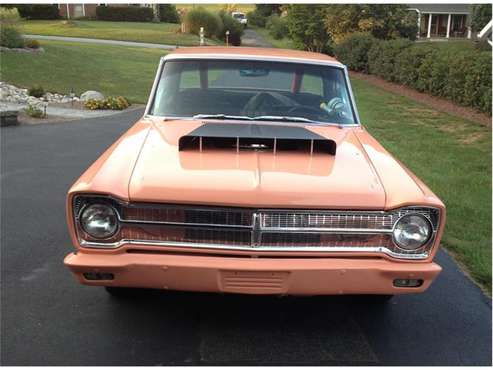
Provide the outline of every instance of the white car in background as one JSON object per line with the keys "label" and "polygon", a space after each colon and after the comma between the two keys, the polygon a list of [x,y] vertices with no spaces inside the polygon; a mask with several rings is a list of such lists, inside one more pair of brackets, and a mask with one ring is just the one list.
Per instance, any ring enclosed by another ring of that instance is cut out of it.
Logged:
{"label": "white car in background", "polygon": [[242,12],[232,12],[231,14],[233,18],[239,22],[240,22],[246,29],[248,21],[246,15]]}

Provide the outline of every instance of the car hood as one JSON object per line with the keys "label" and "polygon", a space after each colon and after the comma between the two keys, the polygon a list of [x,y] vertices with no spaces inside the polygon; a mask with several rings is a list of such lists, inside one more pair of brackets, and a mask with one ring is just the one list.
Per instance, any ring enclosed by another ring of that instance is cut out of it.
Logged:
{"label": "car hood", "polygon": [[[140,151],[129,182],[128,195],[131,201],[220,205],[265,208],[287,208],[381,209],[385,207],[385,191],[377,173],[359,139],[355,128],[323,127],[305,126],[306,129],[336,143],[337,147],[336,154],[289,151],[264,151],[224,149],[204,150],[179,150],[179,140],[205,123],[198,121],[167,121],[155,120]],[[236,124],[221,121],[220,124]]]}

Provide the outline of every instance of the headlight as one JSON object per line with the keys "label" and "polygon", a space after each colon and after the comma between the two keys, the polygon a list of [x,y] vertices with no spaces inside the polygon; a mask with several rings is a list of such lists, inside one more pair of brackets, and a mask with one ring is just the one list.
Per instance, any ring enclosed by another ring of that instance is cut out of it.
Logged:
{"label": "headlight", "polygon": [[83,211],[80,217],[80,224],[83,230],[92,237],[99,239],[106,239],[114,235],[118,229],[118,219],[117,214],[113,207],[105,204],[94,204],[86,207]]}
{"label": "headlight", "polygon": [[399,247],[406,250],[415,250],[423,246],[430,238],[432,231],[431,223],[423,216],[419,214],[408,214],[399,219],[394,228],[393,234],[394,240]]}

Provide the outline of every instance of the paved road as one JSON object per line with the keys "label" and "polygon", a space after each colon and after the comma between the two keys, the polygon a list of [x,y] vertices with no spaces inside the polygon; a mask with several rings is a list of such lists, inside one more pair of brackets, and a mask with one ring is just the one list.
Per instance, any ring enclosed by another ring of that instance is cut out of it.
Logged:
{"label": "paved road", "polygon": [[242,46],[257,47],[264,47],[268,48],[273,47],[272,44],[267,41],[259,34],[254,30],[250,28],[244,29],[244,33],[242,37]]}
{"label": "paved road", "polygon": [[84,43],[99,44],[114,45],[132,47],[139,47],[171,50],[175,49],[176,45],[157,44],[151,43],[134,42],[100,39],[99,39],[72,37],[55,36],[39,35],[26,34],[22,37],[30,39],[47,40],[60,41],[73,42]]}
{"label": "paved road", "polygon": [[3,365],[130,365],[199,364],[309,364],[446,365],[491,365],[491,302],[457,267],[446,253],[440,252],[437,260],[445,269],[429,291],[421,295],[397,297],[384,307],[362,297],[261,297],[183,293],[145,292],[133,300],[115,300],[105,294],[104,289],[80,286],[62,264],[63,258],[71,249],[64,216],[65,192],[82,171],[142,113],[136,111],[114,116],[65,124],[10,127],[1,129],[1,322],[1,361]]}

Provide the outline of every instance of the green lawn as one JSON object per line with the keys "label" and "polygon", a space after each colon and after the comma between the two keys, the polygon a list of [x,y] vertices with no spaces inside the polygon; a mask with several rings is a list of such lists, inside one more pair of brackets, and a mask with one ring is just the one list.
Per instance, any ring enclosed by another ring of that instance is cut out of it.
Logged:
{"label": "green lawn", "polygon": [[[457,117],[442,113],[403,97],[386,92],[361,80],[353,79],[354,89],[363,123],[382,144],[424,181],[447,205],[447,224],[442,244],[452,252],[478,282],[491,292],[491,133],[490,129]],[[40,55],[6,52],[0,53],[1,71],[1,80],[20,86],[28,87],[40,83],[46,90],[56,92],[69,92],[72,87],[77,93],[90,89],[99,90],[108,95],[122,95],[134,102],[146,102],[159,59],[164,54],[161,50],[55,42],[43,42],[46,52]]]}
{"label": "green lawn", "polygon": [[491,164],[491,129],[455,116],[444,114],[404,97],[391,94],[358,79],[352,79],[357,101],[363,123],[380,142],[418,176],[443,200],[447,207],[447,224],[442,243],[467,269],[473,277],[491,293],[492,252],[491,225]]}
{"label": "green lawn", "polygon": [[[180,33],[180,25],[167,23],[131,22],[88,21],[77,20],[70,23],[65,23],[61,20],[30,20],[21,23],[22,31],[27,34],[34,34],[56,36],[79,37],[116,40],[154,43],[187,46],[199,45],[199,39],[196,35]],[[217,44],[217,41],[207,40],[211,44]]]}
{"label": "green lawn", "polygon": [[266,28],[258,27],[252,27],[253,29],[267,41],[271,43],[273,47],[285,49],[294,49],[293,43],[291,39],[286,37],[280,40],[274,39]]}
{"label": "green lawn", "polygon": [[49,41],[41,41],[42,45],[45,49],[45,53],[37,55],[11,52],[0,52],[1,72],[0,80],[24,87],[30,87],[36,84],[41,84],[45,90],[54,92],[67,93],[72,89],[78,94],[87,90],[98,90],[107,95],[122,95],[136,103],[142,103],[146,102],[158,64],[159,58],[165,54],[164,50],[140,48],[135,48]]}

